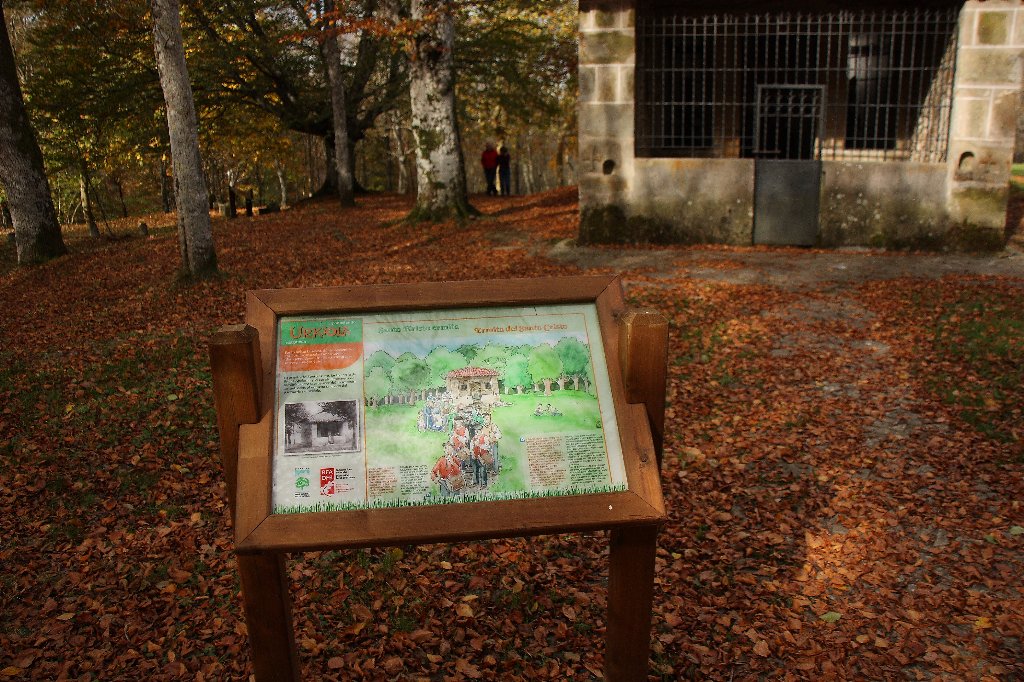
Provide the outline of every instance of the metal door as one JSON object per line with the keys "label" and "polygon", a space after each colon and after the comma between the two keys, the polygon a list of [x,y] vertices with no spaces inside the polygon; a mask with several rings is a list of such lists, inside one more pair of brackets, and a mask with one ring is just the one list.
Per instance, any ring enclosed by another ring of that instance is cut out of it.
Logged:
{"label": "metal door", "polygon": [[754,244],[811,246],[817,242],[821,167],[817,152],[823,112],[824,89],[820,86],[790,85],[757,86],[756,134]]}

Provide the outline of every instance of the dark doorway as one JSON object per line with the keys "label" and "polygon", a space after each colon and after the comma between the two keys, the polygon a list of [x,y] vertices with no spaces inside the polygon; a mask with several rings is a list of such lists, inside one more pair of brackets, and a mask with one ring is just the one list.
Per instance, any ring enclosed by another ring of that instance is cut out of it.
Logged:
{"label": "dark doorway", "polygon": [[755,210],[753,240],[755,244],[811,246],[817,242],[821,168],[816,149],[819,144],[823,113],[824,88],[816,85],[758,86],[756,115]]}

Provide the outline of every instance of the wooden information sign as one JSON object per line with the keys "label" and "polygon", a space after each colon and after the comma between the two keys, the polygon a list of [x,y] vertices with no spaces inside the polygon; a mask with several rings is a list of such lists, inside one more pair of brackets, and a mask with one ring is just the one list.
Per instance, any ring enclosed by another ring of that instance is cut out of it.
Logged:
{"label": "wooden information sign", "polygon": [[260,681],[300,679],[284,563],[288,552],[461,541],[602,529],[611,530],[606,663],[607,680],[646,680],[657,526],[666,518],[659,478],[665,393],[667,322],[658,314],[626,311],[618,279],[604,276],[257,291],[247,293],[247,324],[223,328],[213,338],[210,349],[223,462],[235,526],[235,541],[256,678]]}

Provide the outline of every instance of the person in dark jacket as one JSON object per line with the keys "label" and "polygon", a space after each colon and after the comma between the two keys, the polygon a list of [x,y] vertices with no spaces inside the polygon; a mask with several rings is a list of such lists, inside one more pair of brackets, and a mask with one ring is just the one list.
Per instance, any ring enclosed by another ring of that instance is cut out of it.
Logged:
{"label": "person in dark jacket", "polygon": [[499,150],[497,160],[500,185],[500,192],[502,196],[509,196],[511,193],[511,156],[506,146],[502,145]]}

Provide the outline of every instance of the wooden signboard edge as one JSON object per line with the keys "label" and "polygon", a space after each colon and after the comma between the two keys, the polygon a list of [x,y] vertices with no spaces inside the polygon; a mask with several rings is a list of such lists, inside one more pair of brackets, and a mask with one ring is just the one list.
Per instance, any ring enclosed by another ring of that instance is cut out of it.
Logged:
{"label": "wooden signboard edge", "polygon": [[[644,407],[626,402],[624,381],[621,373],[619,321],[626,312],[619,279],[610,275],[530,280],[507,280],[328,288],[307,290],[268,290],[249,292],[246,318],[259,334],[266,397],[260,402],[265,414],[259,426],[242,427],[247,434],[239,460],[238,517],[246,522],[236,524],[236,550],[240,553],[316,551],[321,549],[400,545],[433,542],[452,542],[657,524],[663,522],[666,514],[647,416]],[[511,298],[521,305],[551,305],[570,302],[596,303],[626,473],[627,490],[622,492],[520,500],[298,514],[271,514],[271,468],[274,365],[278,317],[287,315],[377,312],[395,310],[506,306]],[[317,528],[315,539],[303,536],[302,526]],[[503,297],[497,304],[485,297],[499,291]],[[436,513],[425,514],[427,507]]]}
{"label": "wooden signboard edge", "polygon": [[[515,307],[596,301],[618,277],[606,275],[584,275],[527,279],[473,280],[400,284],[347,286],[306,289],[275,289],[250,291],[248,296],[260,302],[278,316],[359,312],[365,313],[479,307]],[[248,323],[261,329],[252,319]]]}
{"label": "wooden signboard edge", "polygon": [[[597,523],[594,527],[611,528],[609,559],[608,622],[606,633],[605,678],[612,682],[645,680],[647,676],[657,532],[666,515],[659,478],[664,401],[664,360],[658,377],[658,366],[636,357],[653,338],[652,350],[667,357],[667,325],[663,318],[643,321],[640,327],[654,326],[634,334],[637,317],[625,310],[618,278],[571,277],[573,293],[555,300],[544,280],[529,280],[525,293],[511,293],[506,285],[521,285],[521,279],[485,283],[484,291],[501,293],[511,299],[479,301],[481,289],[471,282],[426,285],[431,296],[443,295],[445,308],[596,302],[629,488],[628,492],[574,497],[609,499],[613,508],[631,494],[645,503],[635,517]],[[243,542],[274,516],[270,516],[273,390],[277,315],[346,310],[350,300],[334,308],[308,310],[319,305],[316,301],[275,300],[279,291],[247,293],[247,318],[259,332],[259,350],[252,353],[263,368],[249,382],[260,389],[260,424],[241,426],[234,455],[238,460],[238,495],[245,503]],[[293,630],[283,550],[269,547],[248,553],[236,547],[257,680],[301,680],[301,676]],[[420,296],[377,296],[383,288],[379,287],[361,311],[440,308]],[[535,529],[539,533],[588,530],[589,526],[574,525],[561,529]],[[335,302],[334,296],[353,288],[338,288],[326,298]],[[529,534],[520,528],[509,534],[519,536]],[[550,281],[565,284],[567,277]],[[648,415],[648,408],[663,412]],[[493,532],[483,537],[501,537]]]}

